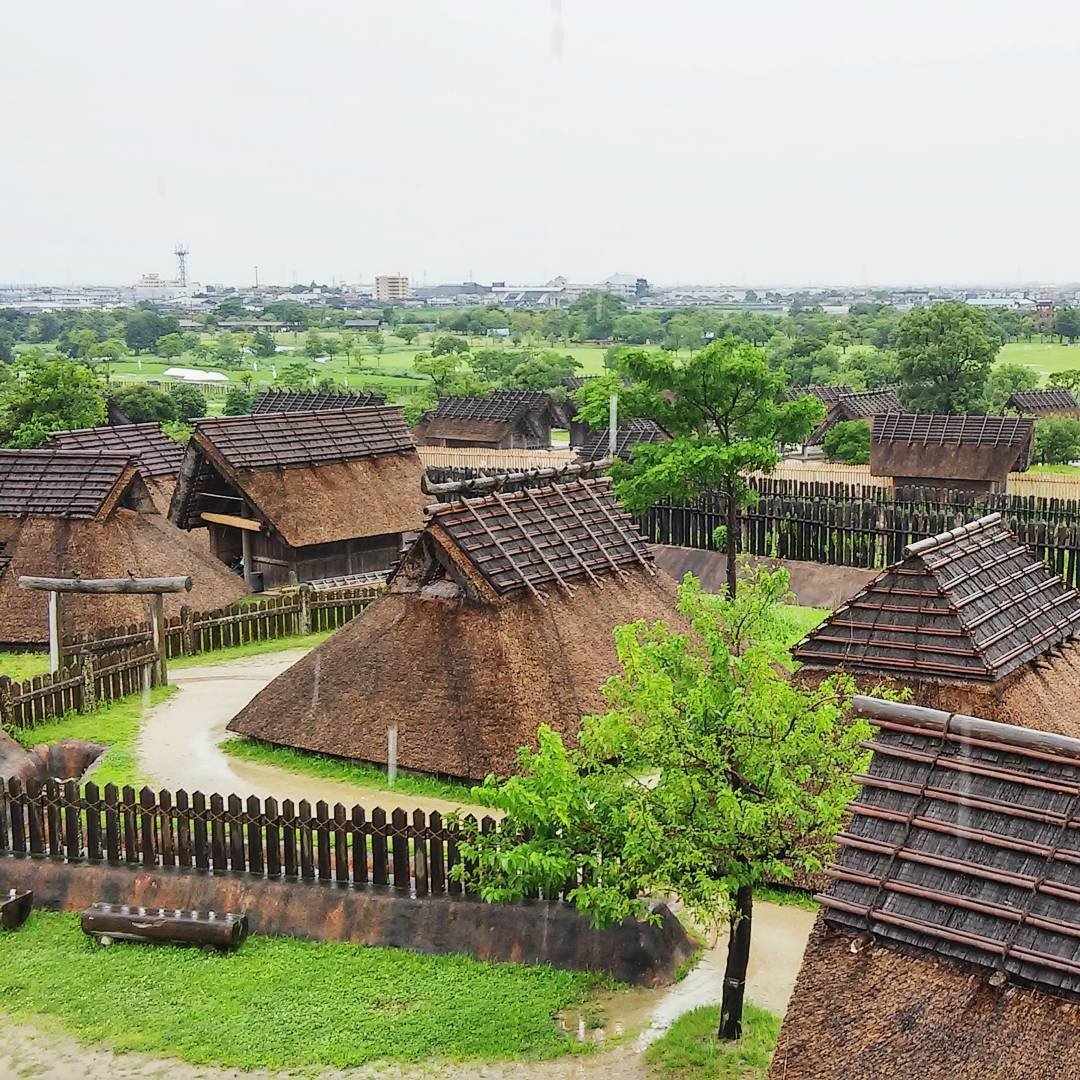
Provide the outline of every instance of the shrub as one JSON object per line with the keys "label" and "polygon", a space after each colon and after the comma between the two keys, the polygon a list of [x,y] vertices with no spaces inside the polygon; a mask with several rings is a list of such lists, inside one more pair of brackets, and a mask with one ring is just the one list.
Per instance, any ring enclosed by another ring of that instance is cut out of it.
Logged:
{"label": "shrub", "polygon": [[834,426],[824,439],[823,448],[827,460],[853,465],[867,464],[870,459],[870,427],[868,421],[859,420],[842,422]]}
{"label": "shrub", "polygon": [[1035,428],[1035,460],[1042,464],[1065,464],[1080,458],[1080,420],[1068,417],[1051,417],[1037,421]]}
{"label": "shrub", "polygon": [[114,400],[119,409],[134,423],[177,421],[179,414],[177,405],[172,394],[143,385],[121,390],[114,395]]}

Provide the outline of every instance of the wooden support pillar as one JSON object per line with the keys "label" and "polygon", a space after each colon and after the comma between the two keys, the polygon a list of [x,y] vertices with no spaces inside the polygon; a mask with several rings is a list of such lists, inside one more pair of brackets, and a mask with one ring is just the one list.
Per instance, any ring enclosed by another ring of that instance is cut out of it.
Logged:
{"label": "wooden support pillar", "polygon": [[168,681],[167,660],[167,640],[164,611],[164,603],[163,594],[155,593],[150,596],[152,627],[152,639],[157,658],[156,672],[157,676],[157,685],[166,686]]}
{"label": "wooden support pillar", "polygon": [[252,555],[251,532],[245,529],[241,530],[242,554],[242,558],[244,570],[244,580],[250,589],[252,586],[252,575],[253,571],[252,562]]}
{"label": "wooden support pillar", "polygon": [[56,590],[49,590],[48,595],[49,648],[50,654],[50,671],[54,674],[60,670],[62,659],[62,597],[60,592]]}

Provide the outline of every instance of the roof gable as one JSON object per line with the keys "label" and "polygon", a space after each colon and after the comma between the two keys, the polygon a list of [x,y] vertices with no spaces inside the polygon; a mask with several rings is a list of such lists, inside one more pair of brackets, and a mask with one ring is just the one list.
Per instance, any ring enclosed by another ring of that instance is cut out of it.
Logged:
{"label": "roof gable", "polygon": [[542,391],[495,391],[485,396],[441,397],[431,419],[451,419],[510,424],[515,422],[528,413],[548,409],[554,404],[550,395]]}
{"label": "roof gable", "polygon": [[317,411],[359,407],[378,406],[385,404],[385,395],[374,391],[364,392],[315,392],[276,390],[267,390],[258,395],[250,415],[261,415],[278,412]]}
{"label": "roof gable", "polygon": [[42,450],[0,450],[0,516],[15,517],[34,515],[82,519],[91,519],[107,515],[136,481],[142,488],[131,455],[46,449]]}
{"label": "roof gable", "polygon": [[1033,431],[1033,419],[1012,416],[966,415],[909,413],[892,411],[875,416],[871,440],[876,443],[894,442],[925,446],[936,445],[1020,446],[1030,441]]}
{"label": "roof gable", "polygon": [[795,647],[794,656],[805,664],[878,672],[884,676],[923,677],[994,682],[1074,636],[1080,626],[1080,595],[1069,589],[1004,526],[998,513],[906,547],[904,560],[885,570]]}
{"label": "roof gable", "polygon": [[[627,457],[635,445],[645,442],[669,441],[670,435],[658,424],[652,420],[638,418],[617,427],[616,438],[616,457]],[[609,427],[592,431],[583,446],[579,455],[582,460],[601,460],[609,455]]]}
{"label": "roof gable", "polygon": [[861,786],[848,827],[839,835],[836,862],[826,873],[833,881],[827,893],[818,897],[833,925],[996,973],[1027,983],[1054,994],[1080,995],[1080,838],[1075,810],[1080,802],[1080,740],[910,705],[856,697],[856,707],[878,729],[868,747],[874,751],[867,774],[856,777]]}
{"label": "roof gable", "polygon": [[1076,410],[1080,409],[1080,405],[1071,391],[1059,388],[1050,388],[1027,391],[1014,391],[1006,401],[1005,406],[1022,410],[1034,410],[1057,409]]}
{"label": "roof gable", "polygon": [[198,421],[193,441],[234,469],[299,468],[405,452],[415,453],[415,448],[398,407],[389,406],[370,407],[232,417]]}
{"label": "roof gable", "polygon": [[599,584],[601,575],[623,575],[628,566],[643,566],[652,574],[652,555],[645,541],[613,495],[610,478],[576,480],[572,481],[472,499],[464,498],[433,507],[427,530],[457,550],[498,596],[525,589],[537,597],[543,585],[554,585],[572,591],[571,583],[583,579]]}
{"label": "roof gable", "polygon": [[834,404],[840,397],[853,394],[854,390],[851,386],[845,385],[832,386],[826,385],[804,385],[790,388],[787,394],[787,400],[794,401],[806,396],[814,397],[826,404]]}
{"label": "roof gable", "polygon": [[164,433],[158,423],[141,423],[52,432],[48,446],[63,450],[82,450],[124,454],[134,458],[139,472],[144,478],[163,476],[175,476],[179,471],[184,454],[184,446]]}
{"label": "roof gable", "polygon": [[894,388],[880,388],[875,390],[856,392],[850,392],[840,395],[831,403],[826,402],[829,406],[825,418],[808,438],[808,444],[813,445],[821,443],[830,430],[838,424],[847,421],[871,418],[887,412],[898,411],[901,407]]}

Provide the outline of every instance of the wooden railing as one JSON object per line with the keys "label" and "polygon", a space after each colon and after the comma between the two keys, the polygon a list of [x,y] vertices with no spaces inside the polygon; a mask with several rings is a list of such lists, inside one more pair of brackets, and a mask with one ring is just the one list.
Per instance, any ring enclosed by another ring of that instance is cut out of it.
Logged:
{"label": "wooden railing", "polygon": [[135,647],[77,657],[54,674],[44,674],[18,683],[0,675],[0,727],[29,729],[70,712],[90,712],[101,703],[115,700],[157,685],[157,655],[151,644],[142,644]]}
{"label": "wooden railing", "polygon": [[[320,590],[302,586],[283,594],[240,603],[210,612],[196,612],[187,606],[166,622],[166,645],[169,658],[188,656],[258,641],[278,639],[337,629],[360,613],[382,590],[382,586],[368,584]],[[65,637],[61,648],[64,656],[78,656],[148,643],[152,640],[152,624],[147,622]]]}
{"label": "wooden railing", "polygon": [[[372,809],[315,803],[213,794],[143,790],[67,782],[29,783],[0,779],[0,855],[49,857],[58,860],[249,874],[264,878],[384,885],[418,894],[463,892],[463,886],[449,874],[458,861],[458,833],[436,812]],[[497,829],[495,820],[487,816],[479,823],[483,832]]]}

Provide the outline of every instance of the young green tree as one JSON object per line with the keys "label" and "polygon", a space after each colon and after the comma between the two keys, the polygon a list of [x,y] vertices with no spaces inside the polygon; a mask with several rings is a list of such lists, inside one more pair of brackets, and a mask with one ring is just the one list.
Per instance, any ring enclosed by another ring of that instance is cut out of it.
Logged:
{"label": "young green tree", "polygon": [[819,871],[856,786],[851,776],[869,756],[860,746],[870,726],[847,716],[854,687],[851,678],[837,675],[808,690],[788,678],[789,656],[774,635],[778,604],[787,592],[787,572],[758,569],[732,599],[706,595],[689,575],[679,590],[680,627],[640,622],[615,630],[616,648],[622,671],[603,688],[610,711],[584,719],[576,750],[545,726],[538,731],[538,750],[520,750],[520,775],[485,781],[484,800],[506,814],[497,833],[484,835],[468,821],[456,876],[468,879],[487,901],[508,901],[539,893],[550,897],[584,871],[568,898],[598,926],[613,925],[625,917],[650,918],[650,897],[676,894],[699,923],[714,928],[727,921],[730,935],[719,1033],[728,1040],[739,1036],[750,943],[754,888],[767,880],[789,880],[795,871]]}
{"label": "young green tree", "polygon": [[960,302],[949,302],[911,311],[902,318],[897,329],[897,350],[901,380],[900,397],[906,407],[915,411],[946,413],[978,412],[982,404],[987,378],[1001,344],[985,311]]}
{"label": "young green tree", "polygon": [[128,387],[117,392],[114,396],[117,406],[133,423],[160,422],[173,422],[179,418],[179,411],[174,395],[143,384]]}
{"label": "young green tree", "polygon": [[224,415],[233,416],[249,414],[254,406],[256,396],[250,385],[242,383],[234,383],[229,388],[226,395],[224,406]]}
{"label": "young green tree", "polygon": [[869,422],[865,420],[839,422],[826,435],[822,445],[826,459],[846,464],[859,465],[867,464],[870,459],[870,439],[871,435]]}
{"label": "young green tree", "polygon": [[308,358],[313,360],[318,357],[323,356],[326,352],[326,343],[317,329],[311,328],[305,336],[304,352]]}
{"label": "young green tree", "polygon": [[86,364],[61,359],[47,359],[31,354],[22,354],[16,361],[20,376],[7,371],[0,382],[0,445],[19,448],[35,448],[45,443],[50,431],[75,429],[95,426],[106,421],[106,407],[103,386]]}
{"label": "young green tree", "polygon": [[1054,313],[1051,329],[1053,333],[1065,339],[1071,344],[1080,338],[1080,307],[1062,307]]}
{"label": "young green tree", "polygon": [[415,325],[404,323],[395,328],[394,334],[407,345],[412,344],[418,336],[420,331]]}
{"label": "young green tree", "polygon": [[277,345],[271,333],[262,329],[258,329],[253,336],[253,350],[255,354],[260,357],[268,358],[276,355]]}
{"label": "young green tree", "polygon": [[207,416],[208,406],[206,395],[196,386],[182,384],[178,384],[170,388],[171,395],[176,406],[179,421],[184,421]]}
{"label": "young green tree", "polygon": [[1034,459],[1041,464],[1066,464],[1080,460],[1080,420],[1071,417],[1057,416],[1038,420],[1035,426],[1035,446]]}
{"label": "young green tree", "polygon": [[1015,392],[1032,390],[1038,387],[1039,378],[1036,372],[1024,365],[1012,363],[999,363],[994,366],[986,381],[986,406],[993,415],[1004,412],[1008,398]]}
{"label": "young green tree", "polygon": [[770,370],[760,349],[733,338],[724,338],[685,360],[670,353],[627,350],[617,356],[615,372],[587,383],[577,394],[577,416],[595,427],[607,426],[610,393],[619,394],[619,418],[644,417],[653,419],[674,437],[670,441],[638,444],[629,462],[616,462],[612,471],[620,498],[632,512],[640,513],[662,498],[687,502],[711,491],[724,495],[726,506],[724,540],[727,556],[727,584],[729,595],[736,595],[739,509],[755,500],[746,478],[753,471],[771,469],[779,460],[778,445],[802,443],[825,414],[821,401],[808,396],[792,402],[784,401],[787,385],[782,373]]}
{"label": "young green tree", "polygon": [[184,335],[179,333],[168,333],[159,338],[156,345],[156,351],[159,356],[167,359],[171,359],[181,356],[186,350],[189,344]]}

